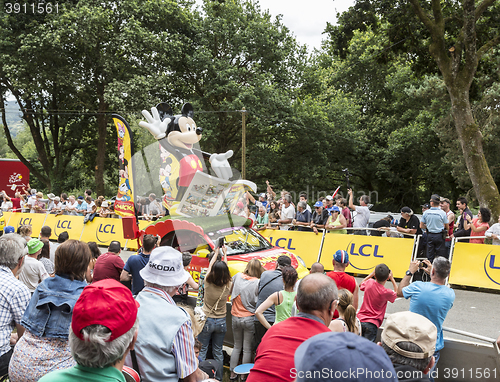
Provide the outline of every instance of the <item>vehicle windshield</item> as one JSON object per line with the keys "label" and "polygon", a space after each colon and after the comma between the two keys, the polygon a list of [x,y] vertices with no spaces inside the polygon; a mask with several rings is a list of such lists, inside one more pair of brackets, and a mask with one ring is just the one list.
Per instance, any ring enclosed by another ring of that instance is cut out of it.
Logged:
{"label": "vehicle windshield", "polygon": [[230,228],[225,228],[208,234],[212,241],[216,244],[219,237],[224,236],[225,244],[227,248],[227,255],[238,255],[272,248],[268,241],[256,232],[251,229],[243,227],[234,227]]}

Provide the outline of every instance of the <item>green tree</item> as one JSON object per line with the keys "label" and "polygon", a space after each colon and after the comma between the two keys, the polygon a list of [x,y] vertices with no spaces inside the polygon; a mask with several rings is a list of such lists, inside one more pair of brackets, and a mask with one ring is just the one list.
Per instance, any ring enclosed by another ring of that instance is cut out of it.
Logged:
{"label": "green tree", "polygon": [[169,81],[164,78],[176,78],[172,75],[184,54],[185,42],[191,33],[190,2],[158,0],[139,3],[135,0],[107,1],[84,0],[59,4],[59,14],[39,15],[6,14],[1,20],[0,29],[0,87],[2,98],[9,92],[15,96],[36,146],[39,166],[28,163],[10,137],[8,125],[4,122],[4,130],[10,149],[30,167],[31,172],[49,189],[67,180],[68,166],[79,150],[85,150],[80,157],[93,160],[95,186],[99,195],[104,192],[105,168],[116,169],[114,164],[106,166],[108,131],[115,133],[108,116],[111,111],[123,107],[131,115],[141,109],[136,106],[165,93],[159,84]]}
{"label": "green tree", "polygon": [[[500,211],[500,199],[497,187],[487,162],[487,153],[485,149],[484,131],[485,127],[474,115],[474,109],[487,104],[487,100],[483,99],[494,82],[498,80],[498,75],[488,62],[494,49],[500,42],[500,36],[498,27],[500,19],[500,2],[493,0],[486,0],[479,2],[472,0],[465,0],[461,2],[432,0],[428,1],[411,0],[404,2],[389,0],[376,1],[366,0],[358,0],[353,8],[342,17],[345,24],[338,27],[330,27],[328,31],[331,37],[330,48],[342,54],[355,29],[365,30],[368,25],[376,28],[380,17],[390,26],[379,32],[388,37],[387,48],[411,60],[412,68],[419,74],[440,74],[448,92],[448,102],[452,119],[449,123],[442,124],[454,129],[454,136],[441,130],[441,135],[451,139],[458,139],[461,148],[460,157],[464,159],[465,167],[476,196],[481,205],[488,205],[497,215]],[[493,115],[487,108],[481,110],[481,114]],[[461,164],[455,159],[454,165],[457,169]],[[480,76],[487,81],[479,80]]]}

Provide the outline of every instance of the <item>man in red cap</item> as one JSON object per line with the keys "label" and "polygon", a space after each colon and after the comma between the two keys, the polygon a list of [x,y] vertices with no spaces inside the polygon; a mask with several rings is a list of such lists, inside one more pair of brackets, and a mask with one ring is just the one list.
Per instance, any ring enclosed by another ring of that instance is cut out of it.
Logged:
{"label": "man in red cap", "polygon": [[106,279],[86,286],[74,306],[69,337],[69,343],[73,357],[78,365],[68,369],[54,371],[41,378],[39,382],[66,382],[115,381],[126,382],[122,372],[126,355],[134,348],[138,333],[138,323],[137,314],[139,305],[134,299],[129,289],[113,279]]}

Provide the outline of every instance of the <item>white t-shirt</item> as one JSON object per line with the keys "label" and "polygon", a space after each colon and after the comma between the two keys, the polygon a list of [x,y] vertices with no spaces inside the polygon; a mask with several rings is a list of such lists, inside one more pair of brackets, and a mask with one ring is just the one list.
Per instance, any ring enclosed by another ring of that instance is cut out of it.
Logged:
{"label": "white t-shirt", "polygon": [[364,206],[356,206],[355,210],[357,213],[354,220],[353,227],[356,228],[366,228],[368,225],[369,220],[370,216],[370,211],[368,207]]}
{"label": "white t-shirt", "polygon": [[87,203],[87,212],[90,213],[92,212],[92,208],[95,204],[94,201],[91,201],[91,203]]}
{"label": "white t-shirt", "polygon": [[28,199],[26,204],[28,205],[30,209],[30,213],[34,213],[35,211],[34,207],[36,203],[36,197],[32,196],[31,195]]}
{"label": "white t-shirt", "polygon": [[[492,234],[494,234],[500,237],[500,225],[499,223],[495,223],[485,232],[485,236],[488,237],[492,237]],[[493,239],[492,242],[493,245],[500,245],[500,240],[496,239]]]}
{"label": "white t-shirt", "polygon": [[8,210],[13,208],[13,203],[10,201],[5,200],[5,201],[2,202],[1,209],[3,211],[8,211]]}
{"label": "white t-shirt", "polygon": [[28,287],[31,293],[33,293],[40,282],[49,276],[44,266],[41,262],[36,259],[29,256],[25,256],[23,265],[21,269],[19,276],[19,280]]}
{"label": "white t-shirt", "polygon": [[[281,208],[281,219],[284,220],[289,220],[289,219],[293,220],[295,216],[295,209],[293,205],[289,204],[288,208],[286,208],[284,203]],[[290,226],[286,225],[283,225],[279,227],[282,230],[289,230]]]}
{"label": "white t-shirt", "polygon": [[[50,211],[52,213],[56,213],[56,210],[60,210],[62,208],[62,204],[61,202],[57,203],[55,202],[54,201],[53,206]],[[53,210],[55,211],[52,211]]]}
{"label": "white t-shirt", "polygon": [[50,248],[49,257],[52,262],[55,263],[55,252],[57,248],[60,244],[61,243],[55,242],[50,242]]}

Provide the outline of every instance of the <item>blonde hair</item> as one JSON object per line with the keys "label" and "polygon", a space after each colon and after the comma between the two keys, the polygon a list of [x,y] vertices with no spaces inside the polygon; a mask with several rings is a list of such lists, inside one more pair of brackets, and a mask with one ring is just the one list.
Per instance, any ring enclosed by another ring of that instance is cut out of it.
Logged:
{"label": "blonde hair", "polygon": [[260,278],[262,273],[266,270],[265,269],[262,265],[258,259],[253,259],[248,262],[248,263],[244,271],[245,274],[251,277],[255,277]]}
{"label": "blonde hair", "polygon": [[32,226],[30,225],[22,225],[19,229],[19,234],[24,237],[25,236],[30,236],[32,233]]}
{"label": "blonde hair", "polygon": [[359,328],[356,327],[357,322],[356,321],[356,310],[352,304],[353,300],[353,296],[351,292],[345,289],[340,289],[338,293],[338,298],[339,300],[337,308],[340,314],[344,315],[344,320],[348,327],[349,332],[356,333],[356,335],[359,331]]}

